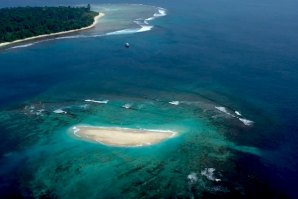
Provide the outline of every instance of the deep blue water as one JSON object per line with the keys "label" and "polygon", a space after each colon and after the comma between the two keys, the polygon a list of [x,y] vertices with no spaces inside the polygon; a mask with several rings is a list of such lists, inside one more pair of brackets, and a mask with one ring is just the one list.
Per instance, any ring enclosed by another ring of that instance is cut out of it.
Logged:
{"label": "deep blue water", "polygon": [[[71,102],[88,98],[106,98],[117,101],[134,100],[136,104],[141,101],[157,101],[165,102],[173,100],[199,102],[199,108],[193,107],[168,113],[159,112],[160,118],[155,115],[159,111],[154,108],[148,108],[148,115],[152,114],[156,116],[153,122],[167,121],[184,127],[201,128],[200,124],[187,120],[189,113],[189,118],[197,117],[196,110],[206,106],[222,106],[232,110],[238,110],[247,118],[255,122],[252,127],[243,126],[230,119],[214,120],[210,117],[208,108],[206,116],[202,111],[203,126],[219,129],[219,134],[235,145],[255,147],[263,153],[259,156],[232,149],[233,157],[222,163],[222,174],[226,180],[225,185],[230,190],[231,196],[217,191],[214,196],[257,198],[283,195],[293,198],[297,198],[296,187],[298,183],[297,161],[298,127],[297,121],[298,113],[298,2],[289,0],[281,1],[268,1],[205,0],[195,1],[133,1],[124,3],[142,3],[167,8],[167,16],[153,21],[154,27],[151,31],[141,33],[88,38],[67,39],[44,42],[25,48],[11,49],[0,52],[0,100],[2,112],[0,125],[1,129],[1,176],[0,192],[5,197],[22,194],[28,198],[33,188],[27,185],[31,183],[39,185],[38,177],[31,176],[30,169],[23,170],[17,165],[21,162],[25,164],[35,164],[34,169],[42,169],[46,163],[31,163],[40,156],[34,153],[36,143],[45,143],[44,138],[23,139],[24,131],[28,131],[35,135],[46,134],[33,120],[20,116],[24,106],[32,104],[67,104]],[[20,5],[51,5],[87,3],[83,1],[4,1],[0,3],[0,7]],[[55,131],[65,124],[55,118],[46,120],[46,127]],[[112,106],[111,110],[99,110],[100,114],[107,116],[115,111]],[[240,192],[230,181],[237,181],[242,187]],[[133,45],[130,49],[123,48],[123,44],[128,41]],[[190,156],[192,160],[196,157],[192,154],[180,161],[185,163]],[[107,191],[101,197],[116,197]],[[191,143],[186,135],[185,142],[186,147],[190,147]],[[88,3],[107,3],[102,1],[93,1]],[[74,116],[78,118],[88,116],[79,114]],[[171,118],[174,114],[179,115],[178,119]],[[169,148],[175,150],[176,143]],[[167,191],[163,197],[170,197]],[[212,197],[213,193],[204,197]],[[133,121],[126,122],[133,125]],[[60,191],[58,196],[64,195]]]}

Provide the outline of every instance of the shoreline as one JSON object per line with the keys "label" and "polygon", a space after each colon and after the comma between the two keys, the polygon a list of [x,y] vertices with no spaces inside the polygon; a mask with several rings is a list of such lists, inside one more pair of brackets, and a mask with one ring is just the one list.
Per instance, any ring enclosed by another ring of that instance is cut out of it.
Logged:
{"label": "shoreline", "polygon": [[70,131],[75,138],[80,140],[92,142],[109,146],[118,147],[141,147],[154,145],[167,140],[176,136],[177,132],[172,131],[168,130],[141,129],[135,129],[115,127],[110,127],[88,126],[83,126],[79,125],[71,128]]}
{"label": "shoreline", "polygon": [[103,13],[98,13],[98,15],[94,17],[94,22],[90,25],[86,27],[83,27],[79,29],[77,29],[65,31],[54,33],[40,35],[27,38],[13,41],[11,42],[0,43],[0,49],[6,47],[14,46],[16,44],[21,44],[26,42],[31,41],[42,39],[45,39],[57,36],[71,34],[69,33],[73,33],[90,29],[94,27],[95,27],[99,20],[101,18],[106,15]]}

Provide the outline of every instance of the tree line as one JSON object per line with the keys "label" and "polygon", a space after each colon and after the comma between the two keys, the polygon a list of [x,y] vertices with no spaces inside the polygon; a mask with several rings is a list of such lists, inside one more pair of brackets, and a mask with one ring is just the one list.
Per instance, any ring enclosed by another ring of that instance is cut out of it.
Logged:
{"label": "tree line", "polygon": [[94,20],[94,18],[98,13],[90,10],[90,6],[89,3],[87,7],[26,7],[4,8],[0,9],[0,43],[5,42],[9,42],[20,39],[46,34],[77,29],[88,26],[92,24]]}

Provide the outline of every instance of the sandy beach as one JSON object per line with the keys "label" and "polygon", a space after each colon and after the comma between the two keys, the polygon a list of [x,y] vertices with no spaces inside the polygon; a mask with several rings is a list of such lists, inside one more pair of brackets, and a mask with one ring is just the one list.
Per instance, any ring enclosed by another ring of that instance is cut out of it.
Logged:
{"label": "sandy beach", "polygon": [[96,142],[103,144],[112,146],[125,147],[129,147],[146,146],[156,144],[161,142],[167,139],[174,137],[177,133],[172,131],[156,130],[139,129],[117,128],[100,127],[78,126],[74,126],[71,131],[77,138],[89,141]]}
{"label": "sandy beach", "polygon": [[11,42],[0,43],[0,48],[3,47],[12,46],[16,44],[23,43],[29,41],[41,39],[44,39],[57,36],[73,33],[89,29],[95,27],[99,20],[99,19],[105,15],[104,13],[99,13],[98,15],[94,17],[94,22],[89,26],[78,29],[73,30],[65,31],[54,33],[41,35],[27,38],[19,40],[18,40]]}

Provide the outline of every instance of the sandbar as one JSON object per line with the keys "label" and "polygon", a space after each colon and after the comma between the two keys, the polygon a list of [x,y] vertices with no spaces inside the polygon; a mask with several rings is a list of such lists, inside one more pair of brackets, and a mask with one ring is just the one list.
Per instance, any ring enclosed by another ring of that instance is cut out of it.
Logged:
{"label": "sandbar", "polygon": [[121,147],[134,147],[147,146],[159,143],[167,139],[172,138],[178,134],[174,131],[166,130],[161,130],[139,129],[122,128],[114,127],[100,127],[80,126],[76,126],[71,129],[71,131],[76,138],[84,140],[103,144],[105,145]]}
{"label": "sandbar", "polygon": [[17,40],[10,42],[8,42],[0,43],[0,48],[5,47],[11,46],[15,46],[17,44],[24,43],[30,41],[43,39],[50,38],[63,35],[67,35],[68,34],[77,32],[90,29],[94,27],[95,27],[99,20],[99,19],[105,15],[104,13],[98,13],[98,15],[94,17],[94,22],[90,25],[89,26],[78,29],[71,30],[67,31],[65,31],[54,33],[40,35],[23,39]]}

